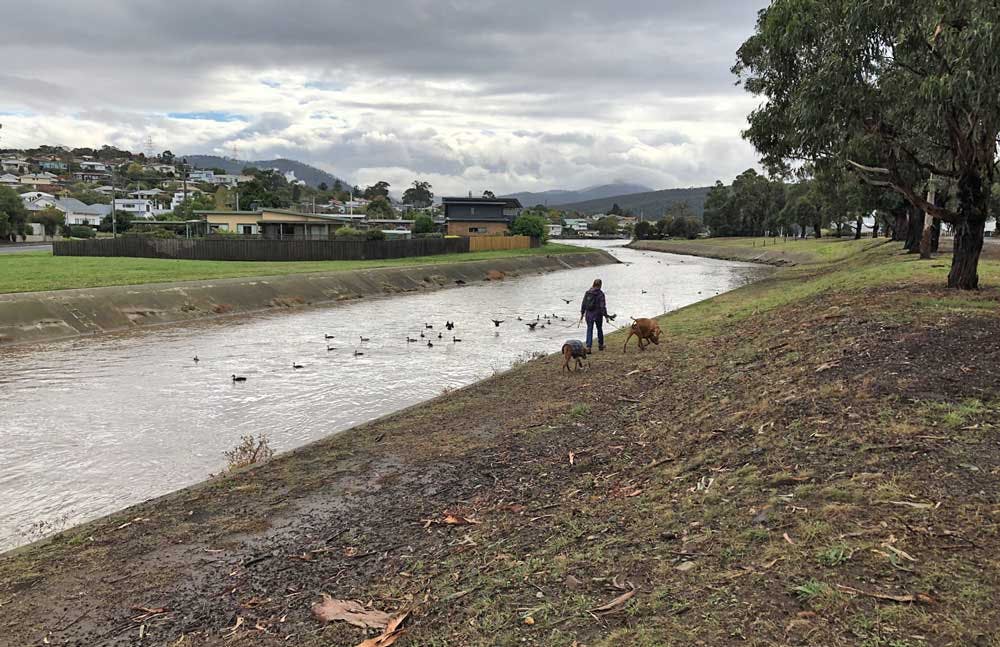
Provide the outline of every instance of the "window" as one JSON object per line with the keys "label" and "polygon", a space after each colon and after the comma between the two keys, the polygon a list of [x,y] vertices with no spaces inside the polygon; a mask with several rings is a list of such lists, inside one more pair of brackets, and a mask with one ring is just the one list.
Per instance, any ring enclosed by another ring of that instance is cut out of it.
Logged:
{"label": "window", "polygon": [[485,227],[469,227],[469,233],[488,233],[488,229]]}
{"label": "window", "polygon": [[473,207],[470,207],[470,214],[471,216],[475,216],[476,214],[476,209],[473,205]]}

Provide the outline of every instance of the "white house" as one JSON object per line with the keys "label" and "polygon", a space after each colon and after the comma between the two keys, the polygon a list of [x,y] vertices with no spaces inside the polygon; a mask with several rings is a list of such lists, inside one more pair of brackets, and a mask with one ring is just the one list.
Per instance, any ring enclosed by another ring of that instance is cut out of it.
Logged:
{"label": "white house", "polygon": [[29,164],[26,160],[12,159],[0,160],[0,167],[3,171],[22,172],[26,172],[29,168]]}
{"label": "white house", "polygon": [[18,176],[9,173],[0,175],[0,186],[14,187],[20,185],[20,181]]}
{"label": "white house", "polygon": [[193,169],[188,174],[188,180],[194,182],[215,183],[215,172],[210,170]]}
{"label": "white house", "polygon": [[65,221],[67,225],[84,225],[97,226],[105,216],[110,214],[112,206],[100,204],[88,205],[79,200],[72,198],[56,199],[55,207],[64,213],[65,217]]}
{"label": "white house", "polygon": [[40,200],[46,200],[50,201],[50,207],[52,202],[56,199],[54,195],[43,192],[33,191],[20,194],[20,197],[26,207]]}
{"label": "white house", "polygon": [[172,176],[176,174],[176,170],[174,166],[166,164],[152,164],[146,166],[144,169],[162,175],[168,175]]}
{"label": "white house", "polygon": [[154,215],[154,206],[153,201],[146,199],[137,199],[130,198],[126,199],[114,199],[115,210],[124,212],[141,217],[148,217]]}
{"label": "white house", "polygon": [[559,237],[562,235],[563,229],[562,225],[558,224],[548,224],[549,237]]}
{"label": "white house", "polygon": [[89,161],[82,161],[78,164],[81,171],[87,173],[104,173],[108,171],[107,165],[101,162]]}
{"label": "white house", "polygon": [[589,219],[565,219],[566,227],[575,231],[579,233],[582,232],[587,232],[589,224]]}

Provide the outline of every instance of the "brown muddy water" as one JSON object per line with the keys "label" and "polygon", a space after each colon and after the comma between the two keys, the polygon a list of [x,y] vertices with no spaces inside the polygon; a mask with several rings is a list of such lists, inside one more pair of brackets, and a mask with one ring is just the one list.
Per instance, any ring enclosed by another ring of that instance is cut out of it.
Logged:
{"label": "brown muddy water", "polygon": [[[610,311],[619,314],[618,326],[633,316],[652,316],[697,302],[763,277],[771,270],[754,265],[630,250],[613,241],[584,243],[606,248],[624,264],[558,272],[419,294],[370,299],[328,307],[159,328],[0,350],[0,550],[8,549],[127,506],[186,486],[226,469],[223,452],[234,447],[242,435],[266,433],[274,450],[285,451],[488,377],[538,353],[556,353],[566,339],[585,338],[585,328],[577,326],[581,296],[595,278],[602,277]],[[550,325],[530,331],[525,323],[554,314]],[[233,384],[232,374],[248,377],[245,383]],[[445,329],[446,320],[457,323],[453,333]],[[490,319],[505,320],[498,329]]]}

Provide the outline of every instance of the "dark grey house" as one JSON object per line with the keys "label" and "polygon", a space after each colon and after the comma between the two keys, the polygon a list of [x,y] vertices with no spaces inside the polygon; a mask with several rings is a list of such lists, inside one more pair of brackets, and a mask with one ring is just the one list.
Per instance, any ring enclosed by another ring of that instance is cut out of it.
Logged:
{"label": "dark grey house", "polygon": [[448,235],[469,236],[500,235],[506,232],[513,221],[520,214],[523,207],[516,198],[484,198],[444,197],[442,202]]}

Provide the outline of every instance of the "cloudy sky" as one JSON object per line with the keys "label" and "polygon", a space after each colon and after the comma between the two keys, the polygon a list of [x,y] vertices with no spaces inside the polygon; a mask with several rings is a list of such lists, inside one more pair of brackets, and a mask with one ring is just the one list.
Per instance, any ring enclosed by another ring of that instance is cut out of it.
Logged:
{"label": "cloudy sky", "polygon": [[311,163],[363,186],[384,178],[399,190],[417,178],[429,180],[438,195],[466,192],[571,189],[617,181],[640,183],[657,189],[709,184],[720,178],[727,181],[756,162],[755,154],[738,135],[755,100],[736,87],[729,71],[737,47],[750,34],[763,0],[310,0],[223,2],[202,0],[51,0],[5,5],[0,43],[0,147],[26,147],[45,143],[72,146],[114,145],[142,152],[151,136],[155,152],[208,153],[251,159],[284,156]]}

